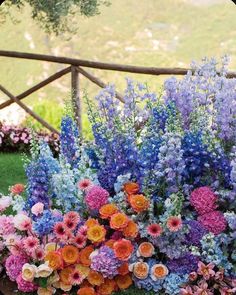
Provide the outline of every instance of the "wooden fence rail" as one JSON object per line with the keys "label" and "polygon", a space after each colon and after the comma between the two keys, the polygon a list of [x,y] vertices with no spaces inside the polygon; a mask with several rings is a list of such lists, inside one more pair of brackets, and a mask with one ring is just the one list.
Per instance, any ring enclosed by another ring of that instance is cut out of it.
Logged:
{"label": "wooden fence rail", "polygon": [[[58,72],[52,75],[43,81],[35,85],[22,93],[15,96],[1,85],[0,86],[0,90],[8,96],[10,99],[0,104],[0,110],[14,103],[16,103],[45,127],[51,131],[59,133],[58,131],[27,107],[21,100],[27,97],[31,94],[44,87],[52,82],[69,73],[71,73],[71,89],[73,105],[79,129],[82,130],[81,112],[81,99],[79,93],[80,84],[79,80],[80,74],[103,89],[107,84],[83,68],[92,68],[104,70],[108,70],[131,73],[151,75],[185,75],[190,70],[186,68],[167,68],[149,67],[126,65],[100,62],[78,59],[40,54],[26,53],[22,52],[8,51],[0,50],[0,57],[14,58],[36,60],[69,65],[69,66]],[[236,72],[229,72],[227,75],[228,78],[236,78]],[[122,102],[124,102],[124,98],[120,93],[116,92],[116,97]]]}

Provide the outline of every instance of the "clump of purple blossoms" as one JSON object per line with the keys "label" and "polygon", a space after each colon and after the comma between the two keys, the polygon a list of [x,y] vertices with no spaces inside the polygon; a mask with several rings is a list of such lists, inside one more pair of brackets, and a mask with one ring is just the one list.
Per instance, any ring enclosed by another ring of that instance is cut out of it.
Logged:
{"label": "clump of purple blossoms", "polygon": [[200,241],[204,235],[208,232],[202,225],[201,223],[195,220],[191,220],[186,222],[186,223],[189,227],[189,231],[186,236],[186,240],[185,241],[187,245],[191,246],[191,245],[195,246],[199,246],[200,248],[201,244]]}
{"label": "clump of purple blossoms", "polygon": [[116,257],[113,250],[110,248],[106,246],[102,246],[98,251],[98,252],[93,255],[92,254],[91,263],[91,268],[96,271],[100,272],[105,277],[112,278],[119,273],[118,272],[117,270],[121,263]]}
{"label": "clump of purple blossoms", "polygon": [[186,254],[176,259],[169,260],[167,263],[167,266],[170,271],[176,273],[184,275],[184,274],[188,274],[192,272],[197,270],[198,266],[199,258],[189,253]]}

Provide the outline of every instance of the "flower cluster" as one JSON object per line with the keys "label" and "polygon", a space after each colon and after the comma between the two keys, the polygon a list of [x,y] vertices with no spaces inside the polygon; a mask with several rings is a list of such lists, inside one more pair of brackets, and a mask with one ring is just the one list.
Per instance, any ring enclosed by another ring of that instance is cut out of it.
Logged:
{"label": "flower cluster", "polygon": [[171,78],[165,82],[164,91],[160,98],[150,92],[147,86],[127,80],[123,106],[116,101],[115,86],[110,86],[101,91],[95,107],[88,101],[89,116],[94,134],[94,143],[85,143],[80,139],[74,120],[68,116],[62,119],[61,148],[58,159],[54,158],[46,144],[40,144],[33,152],[30,161],[26,166],[28,181],[26,188],[20,184],[12,185],[8,196],[0,195],[0,261],[11,281],[15,281],[19,291],[47,295],[57,294],[98,295],[109,295],[116,291],[128,289],[132,284],[139,288],[159,294],[196,294],[236,294],[236,255],[235,164],[236,104],[234,91],[236,84],[235,79],[226,79],[225,65],[219,75],[213,60],[195,67],[195,73],[190,72],[182,79]]}

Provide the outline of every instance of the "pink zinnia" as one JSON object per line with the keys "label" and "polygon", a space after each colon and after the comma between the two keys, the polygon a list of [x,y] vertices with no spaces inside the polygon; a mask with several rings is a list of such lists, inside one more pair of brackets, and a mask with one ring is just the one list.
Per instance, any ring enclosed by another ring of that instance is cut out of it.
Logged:
{"label": "pink zinnia", "polygon": [[23,240],[23,244],[25,249],[27,253],[31,253],[37,249],[39,245],[39,241],[38,238],[31,236],[28,237],[24,239]]}
{"label": "pink zinnia", "polygon": [[147,228],[147,233],[154,238],[155,238],[161,235],[162,231],[162,227],[158,224],[154,223],[150,225]]}
{"label": "pink zinnia", "polygon": [[208,230],[214,234],[217,235],[221,233],[226,229],[227,223],[227,222],[223,214],[219,211],[213,211],[209,213],[207,213],[198,217],[198,221]]}
{"label": "pink zinnia", "polygon": [[70,276],[70,283],[73,285],[80,285],[84,278],[80,272],[76,270],[74,270],[74,271]]}
{"label": "pink zinnia", "polygon": [[15,195],[20,194],[24,191],[25,187],[23,184],[16,184],[10,188],[11,193]]}
{"label": "pink zinnia", "polygon": [[80,220],[80,216],[77,212],[73,211],[71,211],[67,213],[64,215],[63,221],[65,222],[67,219],[67,221],[70,220],[77,224],[77,222],[78,224]]}
{"label": "pink zinnia", "polygon": [[81,234],[82,233],[76,233],[78,234],[74,237],[73,242],[79,249],[80,247],[80,249],[85,247],[87,239],[86,236]]}
{"label": "pink zinnia", "polygon": [[44,252],[43,248],[39,247],[37,248],[36,248],[34,252],[32,254],[33,258],[39,261],[43,260],[44,256]]}
{"label": "pink zinnia", "polygon": [[216,203],[218,199],[217,195],[214,193],[210,187],[201,187],[196,189],[191,193],[190,200],[191,205],[193,206],[198,213],[200,215],[204,215],[202,214],[208,213],[216,209],[217,207]]}
{"label": "pink zinnia", "polygon": [[26,281],[22,278],[22,273],[20,273],[17,277],[16,281],[17,283],[18,290],[22,292],[33,292],[37,290],[38,288],[34,283]]}
{"label": "pink zinnia", "polygon": [[6,259],[5,264],[6,272],[9,277],[11,281],[15,281],[20,273],[21,273],[22,268],[24,264],[28,262],[28,261],[26,258],[26,257],[18,255],[11,255]]}
{"label": "pink zinnia", "polygon": [[78,182],[78,187],[79,189],[84,191],[88,189],[88,188],[92,186],[92,181],[89,179],[83,179]]}
{"label": "pink zinnia", "polygon": [[107,191],[101,187],[96,185],[94,185],[89,191],[86,196],[85,199],[86,203],[90,210],[99,210],[103,205],[107,204],[109,195],[108,191]]}
{"label": "pink zinnia", "polygon": [[67,230],[64,223],[63,222],[59,222],[55,224],[54,227],[54,232],[56,236],[56,237],[60,239],[65,237],[66,235]]}
{"label": "pink zinnia", "polygon": [[172,232],[176,232],[180,230],[182,227],[182,222],[181,218],[180,218],[176,216],[172,216],[168,218],[167,221],[167,225],[168,229]]}
{"label": "pink zinnia", "polygon": [[82,226],[78,229],[78,233],[79,233],[85,236],[87,235],[87,230],[88,230],[87,226],[84,225]]}

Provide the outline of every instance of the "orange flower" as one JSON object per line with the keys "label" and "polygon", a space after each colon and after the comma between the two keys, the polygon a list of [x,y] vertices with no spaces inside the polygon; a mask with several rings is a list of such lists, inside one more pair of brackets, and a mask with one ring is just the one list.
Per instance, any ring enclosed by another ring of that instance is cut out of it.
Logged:
{"label": "orange flower", "polygon": [[110,221],[110,227],[113,229],[118,230],[122,229],[126,227],[129,221],[128,217],[123,213],[115,213],[117,214],[112,215]]}
{"label": "orange flower", "polygon": [[125,192],[129,195],[137,194],[139,190],[139,185],[137,183],[131,182],[129,182],[123,185],[125,186],[123,187]]}
{"label": "orange flower", "polygon": [[151,271],[151,276],[154,281],[159,280],[157,279],[162,279],[167,276],[169,272],[166,266],[162,264],[156,264],[152,266]]}
{"label": "orange flower", "polygon": [[149,267],[147,263],[145,262],[136,262],[133,267],[133,274],[139,279],[143,279],[147,278],[149,270]]}
{"label": "orange flower", "polygon": [[68,284],[69,286],[70,278],[70,277],[74,270],[73,267],[67,267],[63,269],[62,269],[59,274],[60,279],[64,284]]}
{"label": "orange flower", "polygon": [[105,282],[99,286],[97,290],[99,295],[108,295],[112,294],[112,293],[116,288],[116,284],[114,280],[108,279],[107,278],[103,281]]}
{"label": "orange flower", "polygon": [[83,287],[79,289],[77,293],[77,295],[96,295],[96,294],[95,290],[91,287]]}
{"label": "orange flower", "polygon": [[15,195],[20,194],[24,191],[25,187],[23,184],[19,183],[14,185],[10,188],[11,193]]}
{"label": "orange flower", "polygon": [[93,218],[89,218],[85,223],[85,224],[88,228],[95,225],[99,224],[99,222],[95,219]]}
{"label": "orange flower", "polygon": [[121,275],[125,275],[129,273],[129,266],[127,262],[124,262],[117,270],[120,276]]}
{"label": "orange flower", "polygon": [[121,260],[125,261],[129,259],[133,251],[133,247],[132,243],[129,240],[123,239],[120,240],[115,242],[114,245],[114,252],[116,257]]}
{"label": "orange flower", "polygon": [[148,209],[149,205],[149,201],[146,197],[141,194],[139,195],[132,195],[130,198],[130,204],[133,210],[138,213],[144,211]]}
{"label": "orange flower", "polygon": [[129,274],[122,276],[120,275],[116,276],[115,280],[119,288],[122,290],[129,288],[132,284],[132,280],[130,275]]}
{"label": "orange flower", "polygon": [[49,251],[45,257],[45,261],[48,261],[49,263],[49,267],[55,270],[63,268],[63,260],[60,252],[56,251],[50,251],[50,253]]}
{"label": "orange flower", "polygon": [[117,209],[116,205],[112,204],[106,204],[102,206],[99,211],[100,214],[102,219],[107,219],[109,218],[114,214],[118,212],[118,207]]}
{"label": "orange flower", "polygon": [[79,254],[79,259],[80,263],[84,265],[85,266],[90,266],[91,262],[90,258],[90,254],[94,251],[94,249],[92,245],[91,245],[89,246],[88,246],[81,250]]}
{"label": "orange flower", "polygon": [[117,240],[110,239],[108,240],[104,243],[105,245],[106,246],[112,249],[113,249],[114,244],[116,241]]}
{"label": "orange flower", "polygon": [[90,272],[87,278],[88,282],[92,285],[95,286],[99,286],[104,282],[104,278],[103,278],[102,274],[99,273],[99,272],[92,270],[90,270]]}
{"label": "orange flower", "polygon": [[89,226],[87,233],[87,235],[88,239],[94,243],[96,243],[101,242],[105,240],[106,231],[104,227],[105,226],[99,225],[95,225],[90,227]]}
{"label": "orange flower", "polygon": [[141,243],[138,249],[138,253],[139,255],[147,258],[147,257],[151,257],[154,253],[154,246],[149,242],[144,242],[142,243]]}
{"label": "orange flower", "polygon": [[75,246],[69,245],[65,245],[67,246],[64,246],[61,250],[63,260],[68,264],[72,264],[76,263],[76,260],[77,262],[79,256],[79,252],[77,248]]}
{"label": "orange flower", "polygon": [[132,220],[130,220],[127,225],[123,230],[123,235],[127,238],[135,238],[137,236],[138,232],[138,227],[136,223]]}

